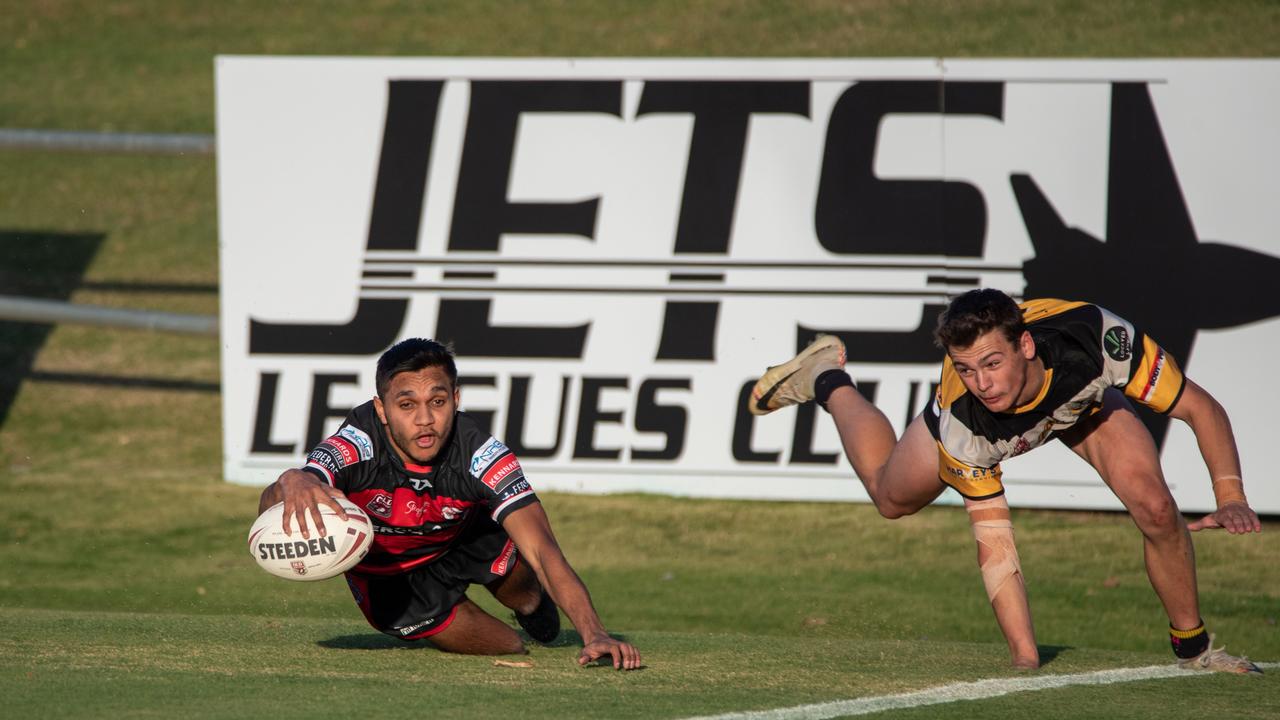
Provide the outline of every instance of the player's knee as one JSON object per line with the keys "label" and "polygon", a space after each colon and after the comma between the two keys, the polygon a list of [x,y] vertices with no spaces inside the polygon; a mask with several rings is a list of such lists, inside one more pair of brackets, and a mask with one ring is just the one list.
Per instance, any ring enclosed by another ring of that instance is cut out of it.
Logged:
{"label": "player's knee", "polygon": [[541,594],[539,590],[528,592],[523,592],[518,595],[508,607],[515,612],[522,615],[528,615],[534,612],[538,608],[541,598]]}
{"label": "player's knee", "polygon": [[913,514],[919,509],[910,506],[897,503],[887,499],[885,500],[876,500],[874,504],[879,513],[885,518],[890,520],[897,519]]}
{"label": "player's knee", "polygon": [[1163,493],[1150,497],[1146,497],[1135,503],[1131,503],[1130,513],[1140,530],[1148,537],[1161,537],[1180,532],[1181,524],[1178,509],[1174,500],[1169,494]]}
{"label": "player's knee", "polygon": [[540,603],[542,595],[542,589],[534,573],[528,568],[526,563],[521,562],[511,575],[487,586],[490,593],[506,607],[520,614],[530,614],[537,608]]}
{"label": "player's knee", "polygon": [[892,486],[887,492],[883,492],[877,497],[871,497],[878,512],[886,519],[897,519],[914,514],[920,510],[926,503],[922,504],[901,492],[895,492]]}
{"label": "player's knee", "polygon": [[493,654],[527,654],[528,651],[521,639],[513,633],[510,637],[505,640],[505,647],[500,643],[497,651]]}

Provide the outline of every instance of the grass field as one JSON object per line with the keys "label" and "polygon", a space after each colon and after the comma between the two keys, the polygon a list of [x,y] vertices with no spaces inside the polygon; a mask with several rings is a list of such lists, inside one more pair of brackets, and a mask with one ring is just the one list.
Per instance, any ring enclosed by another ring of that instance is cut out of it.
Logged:
{"label": "grass field", "polygon": [[[288,584],[258,571],[242,548],[258,491],[221,482],[218,343],[211,339],[92,328],[0,325],[0,665],[0,715],[7,717],[334,717],[340,715],[494,717],[677,717],[909,692],[953,682],[1014,675],[983,593],[965,517],[955,508],[936,508],[889,524],[867,506],[700,501],[642,496],[544,496],[558,535],[610,628],[640,646],[648,667],[630,675],[574,665],[574,637],[531,653],[532,669],[508,668],[385,639],[367,628],[340,581]],[[0,14],[0,127],[167,132],[213,132],[212,67],[216,53],[643,56],[1274,56],[1280,53],[1280,3],[1259,2],[727,2],[706,3],[498,2],[364,3],[19,2]],[[210,314],[217,311],[217,237],[214,158],[59,153],[0,150],[0,291],[115,306]],[[1018,511],[1014,517],[1046,667],[1032,676],[1168,663],[1161,610],[1142,572],[1140,537],[1123,514]],[[1192,677],[1046,691],[889,713],[894,717],[1157,717],[1194,712],[1245,718],[1280,717],[1280,669],[1262,678]],[[1280,662],[1280,523],[1270,520],[1261,536],[1196,536],[1205,619],[1231,651]]]}

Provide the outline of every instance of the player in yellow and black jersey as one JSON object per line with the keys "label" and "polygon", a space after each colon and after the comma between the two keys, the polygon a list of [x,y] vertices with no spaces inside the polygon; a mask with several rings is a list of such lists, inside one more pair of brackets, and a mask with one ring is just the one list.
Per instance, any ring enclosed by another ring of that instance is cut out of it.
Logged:
{"label": "player in yellow and black jersey", "polygon": [[1168,413],[1184,389],[1184,378],[1175,361],[1149,337],[1135,329],[1131,324],[1095,304],[1054,300],[1036,300],[1021,304],[1022,320],[1033,344],[1035,356],[1045,368],[1039,390],[1028,402],[1001,412],[992,412],[988,406],[1004,402],[997,387],[990,385],[969,390],[964,377],[978,377],[978,370],[962,364],[959,368],[949,355],[944,361],[937,397],[924,414],[925,422],[939,446],[939,478],[967,498],[979,500],[1001,495],[999,462],[1040,446],[1099,409],[1107,388],[1121,388],[1124,395],[1161,413]]}
{"label": "player in yellow and black jersey", "polygon": [[[997,290],[975,290],[955,298],[940,319],[934,340],[947,353],[935,401],[897,439],[887,417],[857,392],[844,368],[846,351],[838,337],[821,336],[792,360],[770,368],[755,386],[748,408],[756,415],[815,399],[831,414],[853,468],[882,515],[892,519],[919,511],[951,485],[963,496],[978,547],[978,558],[987,592],[1016,667],[1039,667],[1039,655],[998,463],[1057,438],[1092,465],[1125,506],[1143,535],[1148,576],[1169,617],[1171,643],[1180,666],[1237,673],[1261,673],[1255,664],[1214,647],[1200,617],[1194,560],[1189,531],[1223,527],[1233,535],[1261,531],[1261,523],[1245,499],[1237,449],[1226,412],[1205,390],[1184,376],[1174,359],[1136,327],[1095,304],[1034,299],[1020,306]],[[1193,430],[1213,483],[1218,510],[1190,524],[1185,523],[1164,480],[1154,440],[1134,412],[1131,400],[1183,421]]]}

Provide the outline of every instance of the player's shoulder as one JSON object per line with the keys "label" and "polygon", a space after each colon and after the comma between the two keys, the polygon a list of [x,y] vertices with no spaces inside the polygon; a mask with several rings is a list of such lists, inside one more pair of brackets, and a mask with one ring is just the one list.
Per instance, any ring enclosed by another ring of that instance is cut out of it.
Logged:
{"label": "player's shoulder", "polygon": [[938,411],[947,410],[961,397],[969,392],[960,378],[949,356],[945,356],[944,358],[935,400]]}
{"label": "player's shoulder", "polygon": [[371,399],[353,408],[348,414],[343,425],[351,425],[367,433],[381,426],[381,422],[378,416],[374,400]]}
{"label": "player's shoulder", "polygon": [[1101,310],[1098,306],[1088,302],[1080,301],[1072,301],[1050,298],[1024,300],[1019,306],[1023,314],[1023,320],[1027,325],[1046,324],[1078,319],[1082,317],[1095,318]]}
{"label": "player's shoulder", "polygon": [[495,440],[487,428],[474,417],[464,411],[460,411],[455,414],[454,427],[454,439],[462,448],[468,451],[473,451],[483,445],[491,439]]}

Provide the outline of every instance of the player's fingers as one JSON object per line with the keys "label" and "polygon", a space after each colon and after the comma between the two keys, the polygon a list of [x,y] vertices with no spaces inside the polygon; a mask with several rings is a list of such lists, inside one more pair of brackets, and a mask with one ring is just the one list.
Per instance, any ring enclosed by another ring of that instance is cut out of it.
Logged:
{"label": "player's fingers", "polygon": [[1221,527],[1214,515],[1210,514],[1200,519],[1188,524],[1188,530],[1195,532],[1205,529]]}
{"label": "player's fingers", "polygon": [[291,519],[293,512],[287,503],[286,503],[285,507],[282,513],[282,529],[286,536],[292,536]]}
{"label": "player's fingers", "polygon": [[[325,537],[327,533],[318,504],[310,504],[307,509],[311,516],[313,526],[314,526],[319,537]],[[300,518],[300,524],[306,525],[306,518]],[[309,536],[304,528],[303,538],[309,538]]]}
{"label": "player's fingers", "polygon": [[578,660],[580,665],[584,666],[600,657],[602,653],[598,651],[592,650],[589,646],[583,648],[580,652]]}
{"label": "player's fingers", "polygon": [[322,501],[329,507],[345,522],[348,518],[347,513],[338,500],[344,496],[341,491],[336,488],[327,488]]}
{"label": "player's fingers", "polygon": [[1231,534],[1243,534],[1249,532],[1252,524],[1247,511],[1237,509],[1233,509],[1228,515],[1227,521],[1228,529]]}
{"label": "player's fingers", "polygon": [[624,669],[631,670],[641,668],[641,655],[631,644],[623,643],[624,663]]}
{"label": "player's fingers", "polygon": [[609,647],[609,653],[612,658],[613,666],[616,669],[622,669],[623,665],[623,654],[620,646],[616,644]]}

